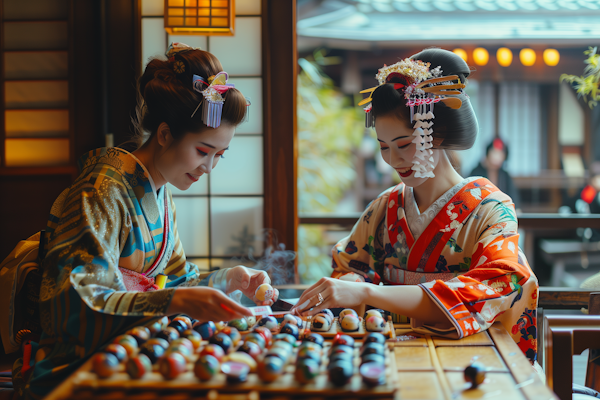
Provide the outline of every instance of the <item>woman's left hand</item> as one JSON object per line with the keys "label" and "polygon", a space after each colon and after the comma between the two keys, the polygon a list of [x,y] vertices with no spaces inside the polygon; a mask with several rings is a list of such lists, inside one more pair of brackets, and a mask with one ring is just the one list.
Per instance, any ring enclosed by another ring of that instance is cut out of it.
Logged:
{"label": "woman's left hand", "polygon": [[227,276],[227,286],[226,293],[228,294],[236,290],[240,290],[245,295],[252,300],[258,305],[262,305],[271,306],[277,299],[279,294],[278,290],[274,288],[273,298],[271,300],[263,301],[258,300],[255,296],[256,289],[263,283],[271,284],[271,279],[265,271],[256,270],[240,265],[229,269]]}
{"label": "woman's left hand", "polygon": [[340,307],[341,308],[347,308],[357,306],[366,302],[368,298],[368,283],[363,283],[351,282],[327,277],[320,280],[304,292],[292,310],[292,312],[298,315],[305,316],[313,315],[324,309]]}

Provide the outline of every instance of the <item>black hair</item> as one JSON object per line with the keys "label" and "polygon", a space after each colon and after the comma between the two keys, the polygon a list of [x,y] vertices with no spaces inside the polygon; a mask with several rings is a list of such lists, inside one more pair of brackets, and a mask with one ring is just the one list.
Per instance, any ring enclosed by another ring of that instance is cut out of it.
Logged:
{"label": "black hair", "polygon": [[[468,149],[474,144],[478,131],[478,122],[468,96],[464,92],[458,95],[451,95],[462,101],[462,106],[458,109],[452,109],[440,102],[436,103],[434,107],[435,118],[433,128],[434,148],[442,149],[461,150]],[[406,103],[402,89],[396,90],[393,83],[403,83],[401,77],[392,77],[388,83],[380,86],[372,93],[372,112],[375,119],[379,116],[393,114],[408,127],[412,128],[409,108]],[[422,51],[410,57],[412,59],[430,63],[430,69],[440,67],[442,71],[442,76],[457,75],[462,83],[467,84],[467,78],[470,74],[470,68],[462,58],[452,52],[436,48],[430,48]]]}
{"label": "black hair", "polygon": [[[201,108],[194,112],[203,99],[202,95],[193,89],[193,75],[197,75],[206,80],[224,70],[217,57],[208,52],[195,49],[177,53],[167,60],[155,58],[148,63],[143,74],[138,81],[138,103],[134,123],[138,132],[135,139],[139,147],[156,132],[161,123],[166,123],[169,127],[171,133],[176,140],[181,138],[186,132],[199,132],[206,129],[212,129],[203,124]],[[222,95],[225,100],[222,111],[221,122],[236,125],[243,121],[246,111],[246,99],[239,90],[232,88]]]}
{"label": "black hair", "polygon": [[487,145],[486,150],[486,157],[488,156],[492,148],[496,148],[503,151],[505,155],[505,161],[508,160],[509,153],[509,149],[507,145],[503,140],[499,138],[495,138]]}

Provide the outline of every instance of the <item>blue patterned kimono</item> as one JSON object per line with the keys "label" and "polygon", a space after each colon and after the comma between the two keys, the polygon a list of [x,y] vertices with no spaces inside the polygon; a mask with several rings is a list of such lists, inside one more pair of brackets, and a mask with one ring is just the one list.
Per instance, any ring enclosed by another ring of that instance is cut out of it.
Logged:
{"label": "blue patterned kimono", "polygon": [[[40,311],[43,334],[35,353],[36,363],[26,390],[27,397],[39,398],[44,396],[102,346],[116,336],[135,326],[146,324],[166,314],[175,291],[174,287],[144,292],[126,290],[123,272],[133,271],[153,277],[160,273],[171,276],[171,287],[178,284],[211,285],[210,273],[201,275],[197,267],[187,261],[177,231],[175,208],[170,191],[164,188],[158,192],[165,199],[157,199],[147,171],[135,156],[119,148],[102,148],[90,152],[80,160],[81,174],[74,183],[59,196],[52,208],[46,230],[48,237],[40,297]],[[165,211],[158,209],[161,202]]]}

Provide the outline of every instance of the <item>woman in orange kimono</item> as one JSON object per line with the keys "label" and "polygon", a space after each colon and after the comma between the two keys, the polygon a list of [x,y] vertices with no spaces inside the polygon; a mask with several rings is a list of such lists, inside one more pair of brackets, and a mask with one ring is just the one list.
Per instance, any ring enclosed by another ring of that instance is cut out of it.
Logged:
{"label": "woman in orange kimono", "polygon": [[463,92],[470,69],[464,61],[453,53],[439,49],[429,49],[380,70],[377,76],[380,85],[366,91],[372,94],[361,103],[373,102],[367,108],[367,126],[374,126],[384,160],[399,173],[402,183],[385,191],[369,205],[349,235],[333,248],[333,272],[331,278],[324,278],[303,293],[295,311],[309,316],[325,308],[358,306],[365,304],[410,317],[413,331],[459,339],[485,330],[499,320],[531,362],[535,362],[537,348],[536,315],[538,287],[537,280],[518,246],[518,226],[513,201],[486,179],[480,177],[462,178],[451,165],[446,149],[459,150],[471,147],[478,131],[477,121],[468,97]]}

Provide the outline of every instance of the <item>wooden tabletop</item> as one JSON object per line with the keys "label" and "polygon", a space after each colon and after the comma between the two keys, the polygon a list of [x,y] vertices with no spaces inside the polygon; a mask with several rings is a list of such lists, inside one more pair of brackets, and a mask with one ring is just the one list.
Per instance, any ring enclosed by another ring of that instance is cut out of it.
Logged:
{"label": "wooden tabletop", "polygon": [[[404,326],[397,325],[397,339],[388,344],[395,361],[396,379],[397,389],[393,400],[436,400],[483,399],[488,400],[499,399],[540,400],[557,399],[554,393],[544,383],[501,324],[497,322],[487,331],[459,340],[452,340],[415,334]],[[209,392],[199,398],[196,394],[186,394],[181,392],[164,395],[166,393],[130,396],[126,391],[109,393],[105,391],[91,397],[96,398],[129,398],[166,398],[181,399],[204,398],[212,400],[279,399],[289,398],[300,399],[342,398],[329,391],[305,397],[290,389],[289,396],[275,396],[263,395],[258,391],[244,394]],[[76,378],[79,373],[92,370],[89,360],[50,394],[46,399],[51,400],[75,398]],[[463,377],[463,369],[476,359],[487,368],[486,379],[477,389],[468,389]]]}

